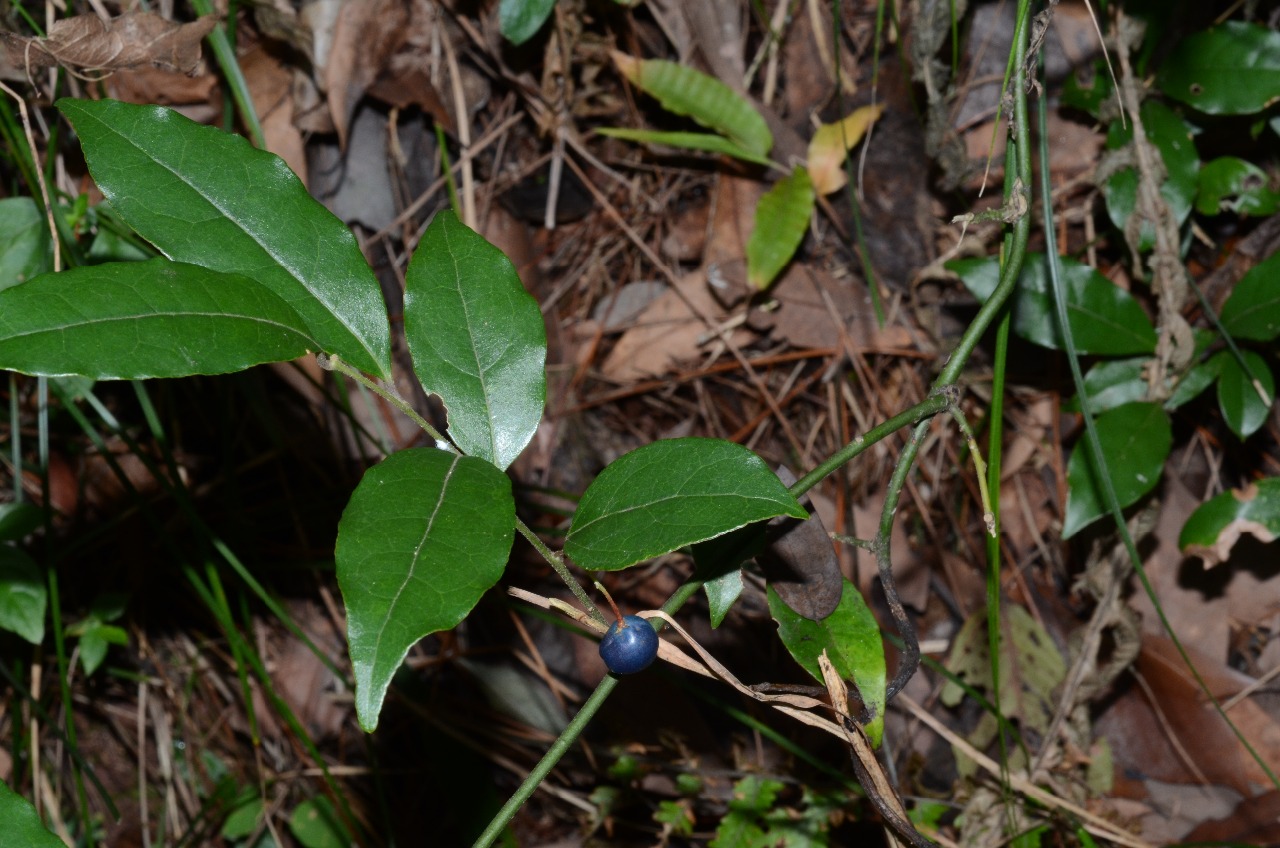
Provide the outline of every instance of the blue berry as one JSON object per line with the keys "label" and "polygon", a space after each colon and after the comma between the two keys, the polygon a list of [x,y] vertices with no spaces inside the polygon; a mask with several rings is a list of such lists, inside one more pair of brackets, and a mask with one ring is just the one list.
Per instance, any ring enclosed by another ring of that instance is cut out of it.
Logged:
{"label": "blue berry", "polygon": [[599,645],[600,655],[611,672],[618,674],[632,674],[647,668],[656,658],[659,646],[659,639],[657,633],[646,619],[633,615],[628,615],[611,625]]}

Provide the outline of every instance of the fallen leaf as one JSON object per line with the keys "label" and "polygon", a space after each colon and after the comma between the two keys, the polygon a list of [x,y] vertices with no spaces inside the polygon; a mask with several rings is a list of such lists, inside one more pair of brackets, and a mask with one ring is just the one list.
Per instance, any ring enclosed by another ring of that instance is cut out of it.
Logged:
{"label": "fallen leaf", "polygon": [[819,195],[826,195],[843,188],[847,183],[847,175],[844,167],[848,152],[861,140],[870,126],[883,113],[884,105],[879,104],[860,107],[839,121],[821,125],[816,131],[809,144],[807,164],[814,187]]}
{"label": "fallen leaf", "polygon": [[206,16],[188,23],[177,23],[148,12],[136,12],[105,20],[95,15],[82,15],[54,21],[46,38],[29,37],[0,31],[0,77],[23,80],[33,71],[58,66],[89,72],[112,71],[143,67],[151,67],[191,74],[197,70],[201,57],[201,42],[218,22],[216,16]]}

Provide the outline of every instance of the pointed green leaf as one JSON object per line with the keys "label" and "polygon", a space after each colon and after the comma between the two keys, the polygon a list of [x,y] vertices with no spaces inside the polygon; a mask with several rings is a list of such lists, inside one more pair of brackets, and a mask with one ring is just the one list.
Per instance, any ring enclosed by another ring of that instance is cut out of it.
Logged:
{"label": "pointed green leaf", "polygon": [[1235,543],[1245,534],[1250,534],[1266,544],[1280,537],[1280,478],[1272,477],[1259,480],[1242,489],[1225,492],[1201,504],[1186,521],[1180,534],[1179,545],[1185,553],[1202,557],[1207,568],[1223,562],[1228,558]]}
{"label": "pointed green leaf", "polygon": [[1275,253],[1251,269],[1239,280],[1222,309],[1220,317],[1225,331],[1234,337],[1266,342],[1280,336],[1280,253]]}
{"label": "pointed green leaf", "polygon": [[1192,35],[1180,42],[1161,65],[1157,85],[1164,93],[1209,114],[1249,114],[1261,111],[1280,99],[1280,33],[1269,27],[1237,21],[1230,21]]}
{"label": "pointed green leaf", "polygon": [[[1133,504],[1156,485],[1171,447],[1172,435],[1169,417],[1159,404],[1144,402],[1126,404],[1097,417],[1096,424],[1101,448],[1119,504],[1123,508]],[[1063,537],[1068,538],[1107,513],[1087,446],[1082,440],[1073,450],[1067,469],[1069,489]]]}
{"label": "pointed green leaf", "polygon": [[99,379],[130,379],[228,373],[266,362],[294,359],[317,345],[308,337],[301,317],[283,300],[254,279],[161,259],[144,262],[87,266],[41,277],[0,292],[0,368],[41,375],[82,375]]}
{"label": "pointed green leaf", "polygon": [[641,60],[615,52],[613,58],[621,73],[632,83],[657,99],[670,112],[691,118],[698,123],[726,136],[750,152],[765,157],[772,147],[773,138],[765,120],[746,98],[719,80],[685,65],[659,59]]}
{"label": "pointed green leaf", "polygon": [[710,624],[714,628],[718,628],[740,596],[744,587],[742,571],[739,567],[704,582],[703,586],[708,602]]}
{"label": "pointed green leaf", "polygon": [[389,684],[412,645],[428,634],[455,627],[502,575],[511,547],[514,530],[514,505],[509,478],[487,461],[427,448],[398,451],[366,473],[343,513],[339,526],[335,554],[337,575],[348,617],[348,642],[355,676],[357,717],[364,730],[374,730]]}
{"label": "pointed green leaf", "polygon": [[803,617],[786,605],[773,587],[768,587],[768,599],[771,615],[778,625],[779,636],[793,658],[820,683],[824,683],[818,658],[824,650],[841,678],[854,683],[859,697],[871,712],[873,718],[865,728],[874,745],[878,745],[882,734],[886,696],[886,663],[878,623],[857,588],[845,579],[840,602],[833,613],[818,623]]}
{"label": "pointed green leaf", "polygon": [[115,102],[62,99],[56,104],[76,128],[91,173],[119,216],[171,259],[258,280],[282,298],[304,318],[309,334],[324,352],[337,355],[357,367],[383,378],[390,376],[390,333],[381,289],[350,230],[309,195],[299,179],[277,155],[255,149],[242,138],[200,125],[167,108]]}
{"label": "pointed green leaf", "polygon": [[685,438],[657,441],[626,454],[605,468],[582,496],[565,544],[565,552],[581,566],[591,570],[619,570],[637,562],[721,535],[747,524],[782,515],[804,518],[808,515],[777,477],[758,456],[740,445],[716,439]]}
{"label": "pointed green leaf", "polygon": [[791,174],[777,182],[760,200],[756,210],[754,225],[746,250],[749,283],[759,290],[767,288],[791,259],[799,247],[808,228],[815,204],[816,192],[806,167],[797,167]]}
{"label": "pointed green leaf", "polygon": [[25,282],[46,271],[50,264],[50,241],[46,223],[34,201],[28,197],[13,197],[0,200],[0,290]]}
{"label": "pointed green leaf", "polygon": [[[1219,360],[1218,397],[1220,409],[1230,429],[1240,438],[1246,438],[1258,430],[1265,423],[1275,398],[1275,387],[1273,374],[1266,361],[1257,353],[1246,350],[1241,352],[1250,373],[1246,373],[1234,356],[1227,350],[1214,355]],[[1259,393],[1260,388],[1266,400]]]}
{"label": "pointed green leaf", "polygon": [[404,314],[405,332],[416,373],[425,389],[440,396],[448,411],[450,436],[465,453],[489,460],[505,470],[531,440],[541,418],[546,399],[546,335],[541,310],[525,289],[508,257],[446,210],[438,213],[424,235],[407,270]]}
{"label": "pointed green leaf", "polygon": [[730,139],[719,135],[703,133],[658,131],[639,129],[613,128],[600,128],[595,131],[604,136],[654,145],[663,145],[676,148],[724,154],[741,160],[768,167],[773,164],[768,157],[753,152]]}
{"label": "pointed green leaf", "polygon": [[555,0],[502,0],[499,4],[499,20],[501,34],[511,43],[518,46],[530,39],[539,31],[554,8]]}
{"label": "pointed green leaf", "polygon": [[[1125,359],[1105,360],[1094,364],[1084,376],[1085,391],[1089,399],[1090,412],[1095,416],[1124,404],[1145,399],[1149,386],[1143,375],[1146,366],[1150,361],[1149,356]],[[1076,395],[1062,405],[1065,412],[1080,412],[1080,395]]]}
{"label": "pointed green leaf", "polygon": [[40,567],[28,555],[8,544],[0,546],[0,628],[14,633],[33,644],[40,644],[44,635],[44,621],[47,599],[47,591]]}
{"label": "pointed green leaf", "polygon": [[[1059,265],[1066,291],[1068,316],[1077,350],[1081,354],[1129,355],[1154,352],[1157,334],[1139,303],[1128,293],[1087,265],[1062,257]],[[1042,346],[1057,349],[1061,347],[1045,255],[1028,253],[1015,295],[1013,328],[1019,336]],[[984,302],[995,289],[999,278],[999,265],[994,259],[967,259],[948,262],[946,267],[958,273],[965,286]]]}
{"label": "pointed green leaf", "polygon": [[46,829],[33,805],[22,796],[13,791],[6,783],[0,780],[0,822],[4,823],[5,840],[10,844],[27,848],[66,848],[62,840]]}

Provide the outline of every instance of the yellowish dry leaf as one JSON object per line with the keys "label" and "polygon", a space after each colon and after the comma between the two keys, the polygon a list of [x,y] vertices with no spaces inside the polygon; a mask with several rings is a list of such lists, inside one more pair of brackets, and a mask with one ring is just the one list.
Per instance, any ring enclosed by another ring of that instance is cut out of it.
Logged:
{"label": "yellowish dry leaf", "polygon": [[826,195],[843,187],[847,182],[844,166],[848,151],[860,141],[869,127],[883,113],[884,105],[878,105],[860,107],[838,122],[820,125],[810,142],[808,154],[808,167],[815,189],[819,195]]}

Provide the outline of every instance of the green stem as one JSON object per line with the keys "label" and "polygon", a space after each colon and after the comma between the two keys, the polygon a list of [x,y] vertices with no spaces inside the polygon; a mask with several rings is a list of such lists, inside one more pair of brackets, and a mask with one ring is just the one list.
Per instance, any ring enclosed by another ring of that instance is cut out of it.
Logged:
{"label": "green stem", "polygon": [[516,529],[539,553],[552,567],[577,599],[593,618],[602,624],[609,622],[568,569],[563,557],[548,547],[537,534],[522,521],[516,518]]}
{"label": "green stem", "polygon": [[[207,37],[217,62],[222,71],[238,113],[255,147],[266,150],[265,136],[256,112],[248,86],[235,54],[234,48],[228,35],[226,22],[220,22]],[[201,16],[215,14],[210,0],[192,0],[192,7]]]}
{"label": "green stem", "polygon": [[321,353],[316,355],[318,364],[323,368],[341,373],[376,393],[409,418],[441,446],[451,443],[428,422],[418,414],[408,402],[401,397],[396,389],[389,383],[375,381],[341,360],[338,356]]}

